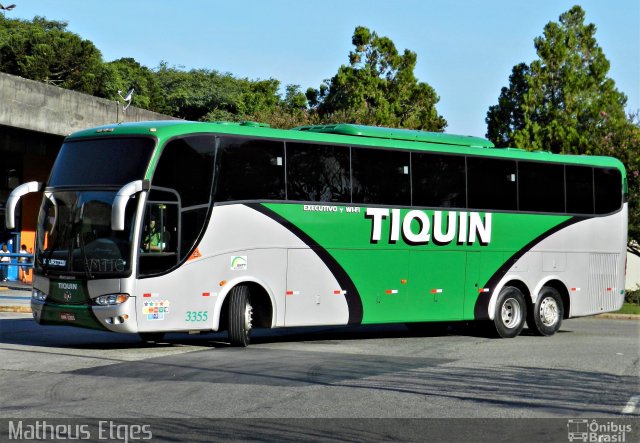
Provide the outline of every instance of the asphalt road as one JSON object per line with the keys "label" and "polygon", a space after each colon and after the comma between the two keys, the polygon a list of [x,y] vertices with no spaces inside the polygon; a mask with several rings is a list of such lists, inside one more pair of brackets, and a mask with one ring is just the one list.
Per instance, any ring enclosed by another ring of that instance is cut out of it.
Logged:
{"label": "asphalt road", "polygon": [[458,328],[434,334],[411,334],[403,325],[259,331],[248,349],[228,348],[225,333],[194,336],[169,334],[165,344],[143,345],[136,337],[64,327],[38,326],[28,314],[0,313],[0,417],[7,419],[28,417],[51,418],[127,417],[132,418],[343,418],[550,418],[575,419],[593,417],[640,418],[640,321],[583,318],[565,321],[561,332],[550,338],[528,335],[526,329],[520,337],[506,340],[486,338],[471,328]]}

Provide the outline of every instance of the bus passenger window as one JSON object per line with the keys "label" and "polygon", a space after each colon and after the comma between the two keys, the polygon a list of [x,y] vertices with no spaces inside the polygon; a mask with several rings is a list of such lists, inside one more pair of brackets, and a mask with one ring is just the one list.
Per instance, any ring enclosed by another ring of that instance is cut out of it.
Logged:
{"label": "bus passenger window", "polygon": [[464,208],[466,204],[466,189],[465,156],[459,156],[425,153],[412,153],[411,158],[412,173],[413,201],[413,206]]}
{"label": "bus passenger window", "polygon": [[468,199],[469,208],[489,210],[517,210],[517,183],[516,162],[512,160],[468,156],[467,161]]}
{"label": "bus passenger window", "polygon": [[208,204],[210,200],[213,171],[213,161],[215,149],[215,137],[198,135],[181,138],[170,141],[164,149],[153,178],[152,185],[156,187],[162,187],[175,190],[180,195],[182,208],[186,208],[197,205]]}
{"label": "bus passenger window", "polygon": [[594,168],[595,202],[595,210],[596,214],[607,214],[616,211],[621,207],[622,201],[622,177],[619,170],[611,168]]}
{"label": "bus passenger window", "polygon": [[593,167],[573,166],[568,165],[565,167],[566,183],[566,189],[567,213],[594,214],[593,172]]}
{"label": "bus passenger window", "polygon": [[519,211],[543,212],[560,213],[565,211],[564,172],[564,166],[560,164],[556,164],[537,162],[518,161]]}
{"label": "bus passenger window", "polygon": [[287,196],[289,200],[294,200],[324,202],[337,202],[350,203],[351,199],[349,156],[349,147],[309,144],[291,142],[286,144],[287,163]]}
{"label": "bus passenger window", "polygon": [[410,156],[408,152],[361,148],[354,148],[352,150],[352,177],[353,183],[352,192],[353,203],[385,204],[389,205],[410,206]]}
{"label": "bus passenger window", "polygon": [[258,139],[223,137],[220,142],[216,159],[215,173],[216,177],[214,196],[216,202],[262,199],[273,200],[281,200],[285,198],[285,189],[284,146],[283,142]]}

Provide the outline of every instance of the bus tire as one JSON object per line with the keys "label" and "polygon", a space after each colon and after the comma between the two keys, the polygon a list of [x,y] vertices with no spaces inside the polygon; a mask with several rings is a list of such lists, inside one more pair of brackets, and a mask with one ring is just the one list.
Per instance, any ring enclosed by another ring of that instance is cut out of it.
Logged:
{"label": "bus tire", "polygon": [[249,345],[250,339],[250,334],[252,326],[252,307],[250,303],[249,287],[242,285],[233,287],[229,295],[229,327],[228,327],[230,343],[232,346],[245,347]]}
{"label": "bus tire", "polygon": [[141,340],[146,343],[152,344],[156,344],[161,341],[162,341],[166,333],[162,332],[142,332],[138,334]]}
{"label": "bus tire", "polygon": [[524,326],[526,317],[526,304],[524,296],[518,288],[510,286],[505,286],[501,291],[497,299],[494,318],[494,324],[495,330],[500,337],[505,338],[513,338],[520,334]]}
{"label": "bus tire", "polygon": [[544,286],[541,290],[539,294],[535,305],[527,317],[527,325],[530,330],[537,335],[546,336],[550,336],[554,334],[560,329],[564,313],[564,308],[561,296],[555,288],[548,286]]}

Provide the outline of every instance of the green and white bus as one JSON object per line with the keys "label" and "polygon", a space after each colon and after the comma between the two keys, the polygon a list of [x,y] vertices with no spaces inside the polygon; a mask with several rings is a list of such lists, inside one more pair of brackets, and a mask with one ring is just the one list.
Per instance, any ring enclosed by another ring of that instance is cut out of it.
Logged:
{"label": "green and white bus", "polygon": [[471,321],[492,322],[499,337],[516,337],[525,325],[539,335],[553,335],[564,319],[618,310],[623,303],[627,232],[626,173],[619,160],[605,157],[569,156],[494,147],[483,138],[343,124],[277,130],[257,123],[202,123],[169,121],[112,125],[81,131],[66,138],[46,184],[28,182],[15,189],[7,203],[6,222],[11,227],[17,202],[27,192],[44,191],[37,224],[32,312],[39,324],[68,325],[141,335],[146,341],[160,340],[165,332],[206,332],[228,330],[232,345],[247,346],[252,328],[395,323],[418,325],[428,322]]}

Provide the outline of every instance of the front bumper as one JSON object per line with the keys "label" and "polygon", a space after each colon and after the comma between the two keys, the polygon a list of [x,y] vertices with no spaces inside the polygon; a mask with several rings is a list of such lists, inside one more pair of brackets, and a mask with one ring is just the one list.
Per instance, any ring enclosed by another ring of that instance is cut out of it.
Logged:
{"label": "front bumper", "polygon": [[33,316],[37,323],[44,325],[55,325],[72,326],[107,331],[126,333],[138,333],[135,309],[135,298],[131,297],[122,304],[110,306],[76,305],[61,304],[49,301],[30,300]]}

